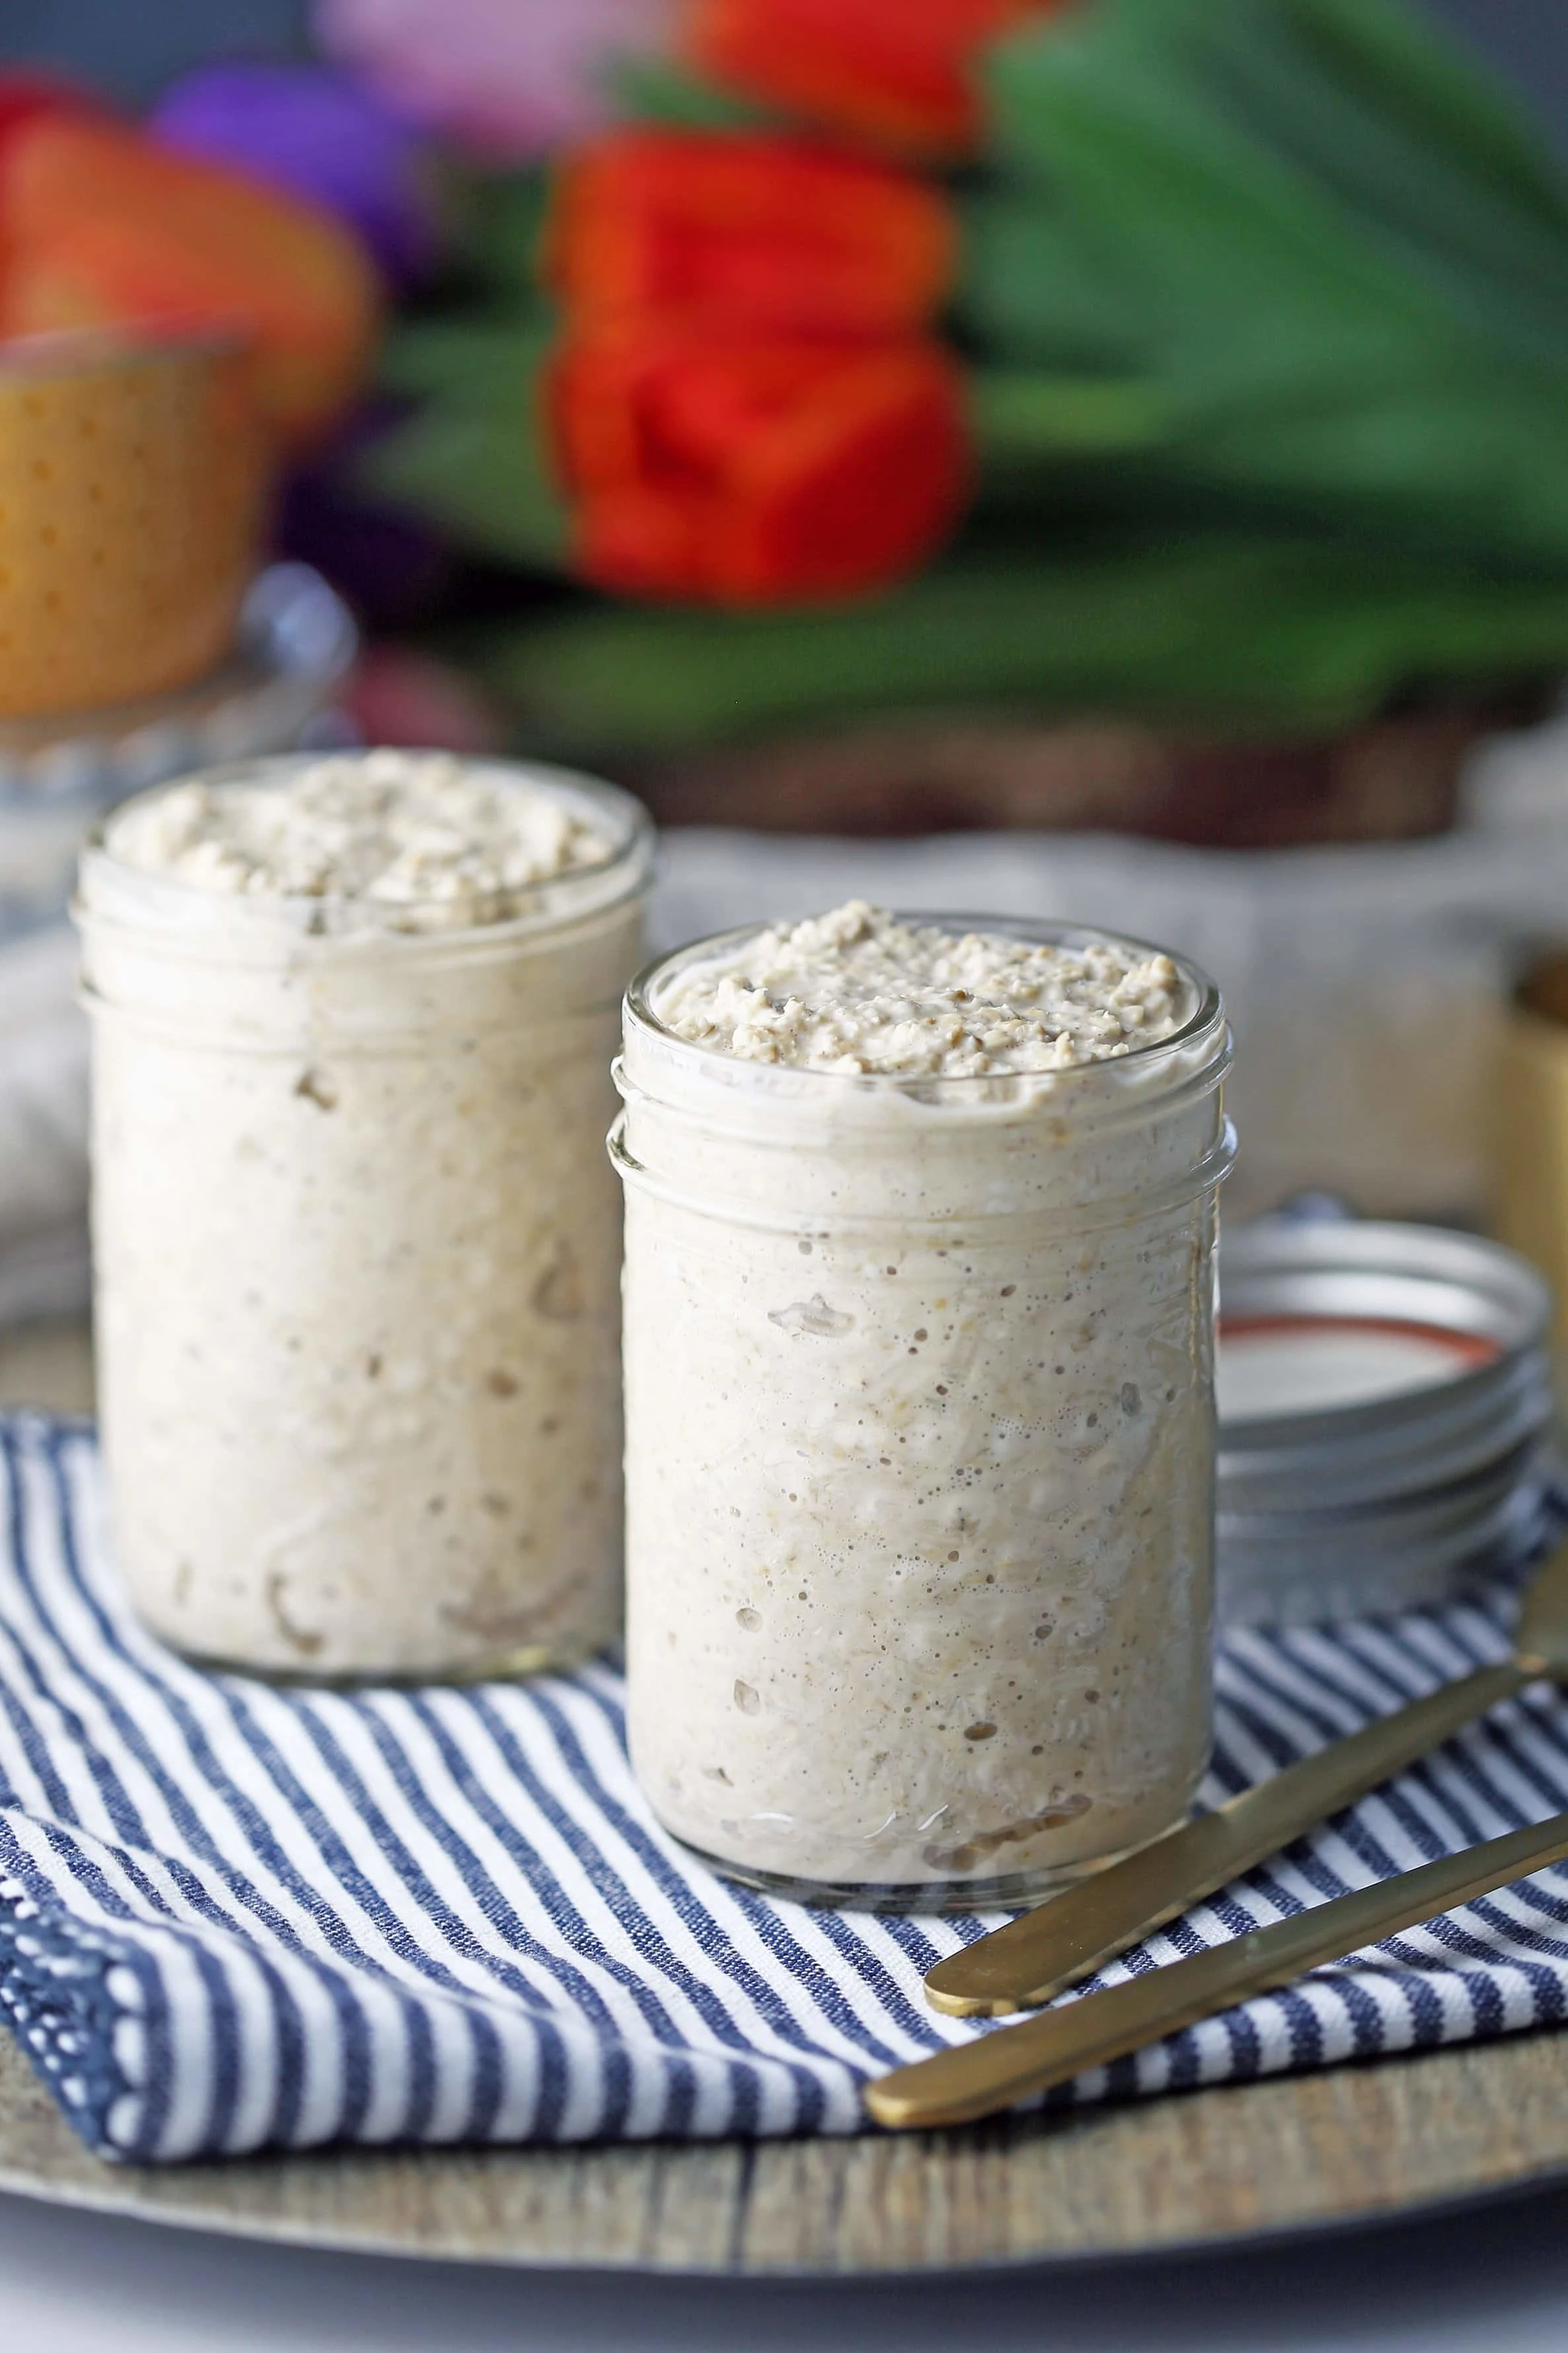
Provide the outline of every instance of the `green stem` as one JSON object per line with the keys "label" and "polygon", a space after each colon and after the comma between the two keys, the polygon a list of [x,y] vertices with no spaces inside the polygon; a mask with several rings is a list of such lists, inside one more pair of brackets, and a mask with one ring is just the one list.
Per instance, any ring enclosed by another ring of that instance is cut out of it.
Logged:
{"label": "green stem", "polygon": [[1156,385],[1138,379],[1055,376],[995,369],[976,371],[971,379],[971,422],[983,466],[988,475],[1038,470],[1055,459],[1145,454],[1162,445],[1168,429],[1168,401]]}

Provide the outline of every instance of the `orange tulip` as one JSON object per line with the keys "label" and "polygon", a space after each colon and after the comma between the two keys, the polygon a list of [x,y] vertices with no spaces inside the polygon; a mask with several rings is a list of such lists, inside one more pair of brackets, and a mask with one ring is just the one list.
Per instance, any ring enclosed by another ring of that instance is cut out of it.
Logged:
{"label": "orange tulip", "polygon": [[330,215],[229,168],[170,153],[127,128],[81,116],[53,113],[26,124],[6,142],[0,188],[6,259],[0,296],[0,332],[18,334],[82,327],[237,327],[255,339],[253,378],[259,408],[286,438],[306,440],[331,423],[357,388],[369,355],[379,307],[374,278],[357,240]]}
{"label": "orange tulip", "polygon": [[574,565],[584,578],[613,591],[747,606],[834,598],[875,589],[913,572],[942,544],[963,508],[971,478],[960,369],[942,346],[920,338],[865,342],[626,320],[581,329],[555,355],[547,389],[559,470],[574,518]]}
{"label": "orange tulip", "polygon": [[979,112],[970,69],[983,44],[1026,16],[1051,13],[1066,0],[689,0],[684,48],[697,67],[749,95],[841,132],[905,153],[953,159],[972,152],[978,139]]}
{"label": "orange tulip", "polygon": [[956,267],[956,235],[951,212],[937,190],[891,167],[780,137],[647,129],[608,135],[572,153],[557,170],[545,254],[548,279],[576,316],[631,311],[703,315],[811,332],[899,332],[925,322],[942,304]]}

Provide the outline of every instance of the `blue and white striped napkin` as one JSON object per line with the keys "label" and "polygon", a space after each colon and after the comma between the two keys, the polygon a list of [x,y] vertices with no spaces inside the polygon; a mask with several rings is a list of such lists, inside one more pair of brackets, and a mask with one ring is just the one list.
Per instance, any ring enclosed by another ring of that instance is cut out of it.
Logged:
{"label": "blue and white striped napkin", "polygon": [[[919,1986],[931,1962],[993,1926],[816,1912],[735,1891],[678,1855],[653,1823],[626,1767],[618,1675],[608,1666],[524,1685],[316,1694],[192,1671],[139,1631],[109,1570],[97,1452],[88,1430],[28,1415],[0,1419],[0,2008],[81,2136],[106,2156],[158,2161],[333,2142],[567,2141],[855,2132],[861,2084],[884,2069],[984,2030],[929,2012]],[[1568,1871],[1536,1877],[1082,2079],[1058,2096],[1085,2101],[1255,2075],[1558,2022],[1568,1997]],[[1109,1981],[1568,1805],[1568,1703],[1538,1689],[1102,1974]],[[1502,1603],[1318,1633],[1237,1636],[1225,1647],[1212,1800],[1505,1648]]]}

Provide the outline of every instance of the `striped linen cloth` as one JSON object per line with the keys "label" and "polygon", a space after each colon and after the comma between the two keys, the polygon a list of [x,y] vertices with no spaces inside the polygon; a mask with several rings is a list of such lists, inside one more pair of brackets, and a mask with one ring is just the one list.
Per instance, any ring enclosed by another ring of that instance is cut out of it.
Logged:
{"label": "striped linen cloth", "polygon": [[[329,2143],[537,2141],[843,2133],[863,2128],[859,2086],[889,2067],[986,2029],[930,2013],[919,1988],[930,1963],[994,1924],[816,1912],[733,1890],[677,1853],[656,1828],[631,1779],[623,1747],[620,1680],[609,1665],[525,1685],[315,1694],[188,1669],[137,1630],[108,1571],[97,1449],[87,1429],[25,1415],[0,1419],[0,2008],[80,2135],[105,2156],[157,2161]],[[1262,2074],[1557,2022],[1568,1996],[1568,1871],[1529,1880],[1079,2080],[1056,2097],[1086,2101]],[[1109,1981],[1568,1805],[1568,1703],[1539,1688],[1103,1973]],[[1211,1800],[1506,1648],[1504,1602],[1226,1644]]]}

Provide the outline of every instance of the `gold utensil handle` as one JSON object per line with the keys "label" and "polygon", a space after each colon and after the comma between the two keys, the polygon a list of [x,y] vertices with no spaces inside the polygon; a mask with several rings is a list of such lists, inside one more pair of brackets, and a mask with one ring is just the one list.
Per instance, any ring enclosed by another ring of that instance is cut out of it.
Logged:
{"label": "gold utensil handle", "polygon": [[924,1979],[927,1996],[936,2009],[956,2015],[994,2015],[1041,2004],[1112,1957],[1418,1758],[1477,1715],[1520,1691],[1531,1677],[1511,1659],[1459,1679],[1312,1755],[1040,1905],[1037,1909],[935,1965]]}
{"label": "gold utensil handle", "polygon": [[867,2088],[866,2104],[876,2122],[900,2129],[951,2125],[992,2114],[1263,1990],[1281,1986],[1311,1968],[1568,1857],[1567,1812],[1291,1916],[1219,1947],[1174,1963],[890,2073]]}

